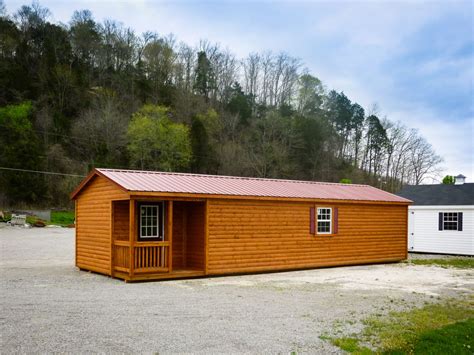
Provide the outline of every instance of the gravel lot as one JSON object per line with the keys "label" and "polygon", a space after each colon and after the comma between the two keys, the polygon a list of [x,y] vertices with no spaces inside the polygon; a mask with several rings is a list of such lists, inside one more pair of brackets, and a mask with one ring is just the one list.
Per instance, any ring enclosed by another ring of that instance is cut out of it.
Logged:
{"label": "gravel lot", "polygon": [[349,334],[361,328],[360,321],[370,315],[420,305],[424,302],[453,297],[462,297],[474,291],[473,271],[398,264],[346,267],[268,274],[129,284],[96,274],[78,271],[74,266],[74,229],[44,228],[31,229],[0,227],[1,352],[101,352],[220,353],[225,352],[270,353],[340,353],[339,349],[320,339],[321,335],[340,332]]}

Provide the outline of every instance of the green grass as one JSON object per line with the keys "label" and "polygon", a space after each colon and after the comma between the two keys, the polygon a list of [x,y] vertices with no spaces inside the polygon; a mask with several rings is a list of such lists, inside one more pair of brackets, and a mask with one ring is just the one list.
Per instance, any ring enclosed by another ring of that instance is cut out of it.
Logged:
{"label": "green grass", "polygon": [[343,350],[352,354],[359,355],[364,355],[371,354],[374,352],[373,351],[366,347],[361,346],[358,339],[349,337],[344,337],[342,338],[337,338],[331,339],[331,343],[336,346],[337,346]]}
{"label": "green grass", "polygon": [[391,312],[388,317],[383,318],[377,317],[370,317],[364,322],[366,327],[363,335],[367,338],[372,340],[371,342],[383,351],[392,351],[397,350],[407,353],[413,351],[415,345],[424,333],[439,329],[445,326],[474,317],[474,303],[467,301],[453,301],[443,304],[432,304],[409,311],[401,312]]}
{"label": "green grass", "polygon": [[468,320],[455,323],[436,330],[429,331],[423,334],[415,345],[414,350],[414,354],[427,354],[427,353],[435,355],[454,354],[460,354],[472,355],[474,352],[474,317]]}
{"label": "green grass", "polygon": [[[330,338],[331,343],[350,353],[357,354],[428,354],[474,354],[474,298],[470,300],[452,301],[440,304],[431,304],[424,307],[402,312],[391,312],[388,316],[382,317],[373,316],[364,321],[365,328],[363,332],[352,337]],[[360,346],[361,342],[369,344],[376,350],[372,351],[368,347]]]}
{"label": "green grass", "polygon": [[416,265],[439,266],[447,268],[447,267],[462,268],[474,268],[474,257],[467,257],[465,258],[457,258],[435,259],[415,259],[410,261],[410,263]]}
{"label": "green grass", "polygon": [[74,217],[75,219],[74,211],[52,211],[51,216],[51,222],[48,224],[62,225],[66,225],[66,226],[74,223]]}
{"label": "green grass", "polygon": [[[52,211],[51,214],[51,221],[45,223],[49,225],[52,225],[67,226],[74,223],[74,217],[75,219],[74,211]],[[35,216],[27,216],[26,222],[32,225],[39,219]]]}

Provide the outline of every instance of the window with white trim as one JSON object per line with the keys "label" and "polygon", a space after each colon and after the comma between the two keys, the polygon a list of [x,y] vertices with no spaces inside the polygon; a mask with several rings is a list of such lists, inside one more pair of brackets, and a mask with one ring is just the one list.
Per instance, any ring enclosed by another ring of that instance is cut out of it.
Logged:
{"label": "window with white trim", "polygon": [[444,212],[443,215],[443,230],[450,230],[459,231],[458,226],[459,218],[458,220],[459,213],[457,212]]}
{"label": "window with white trim", "polygon": [[141,204],[139,214],[140,212],[139,239],[144,240],[164,240],[164,202],[148,204]]}
{"label": "window with white trim", "polygon": [[318,207],[317,210],[317,234],[331,234],[332,232],[332,208],[324,207]]}

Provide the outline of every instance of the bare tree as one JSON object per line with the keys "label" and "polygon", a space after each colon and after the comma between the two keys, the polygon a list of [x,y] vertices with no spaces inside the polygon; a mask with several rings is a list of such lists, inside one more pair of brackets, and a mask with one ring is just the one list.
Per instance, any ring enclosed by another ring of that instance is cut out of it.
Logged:
{"label": "bare tree", "polygon": [[178,58],[175,69],[175,79],[177,87],[187,92],[191,92],[194,84],[193,80],[194,76],[194,70],[196,58],[196,52],[193,48],[189,46],[182,42],[179,46],[178,54]]}
{"label": "bare tree", "polygon": [[436,155],[431,145],[422,137],[418,137],[415,141],[410,151],[411,164],[413,171],[412,181],[415,185],[419,185],[423,180],[433,174],[438,173],[437,166],[443,161],[442,158]]}
{"label": "bare tree", "polygon": [[252,53],[243,61],[244,77],[244,90],[250,95],[254,98],[256,98],[259,87],[259,78],[261,66],[261,56],[257,53]]}

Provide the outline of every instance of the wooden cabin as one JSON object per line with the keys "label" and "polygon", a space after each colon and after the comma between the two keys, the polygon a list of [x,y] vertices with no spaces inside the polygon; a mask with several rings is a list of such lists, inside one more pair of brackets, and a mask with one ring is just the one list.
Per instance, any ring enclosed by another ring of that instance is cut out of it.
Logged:
{"label": "wooden cabin", "polygon": [[259,272],[400,261],[407,257],[407,211],[409,200],[366,185],[323,183],[315,182],[158,172],[105,169],[95,169],[82,182],[71,195],[76,205],[76,266],[82,270],[89,270],[129,281]]}

